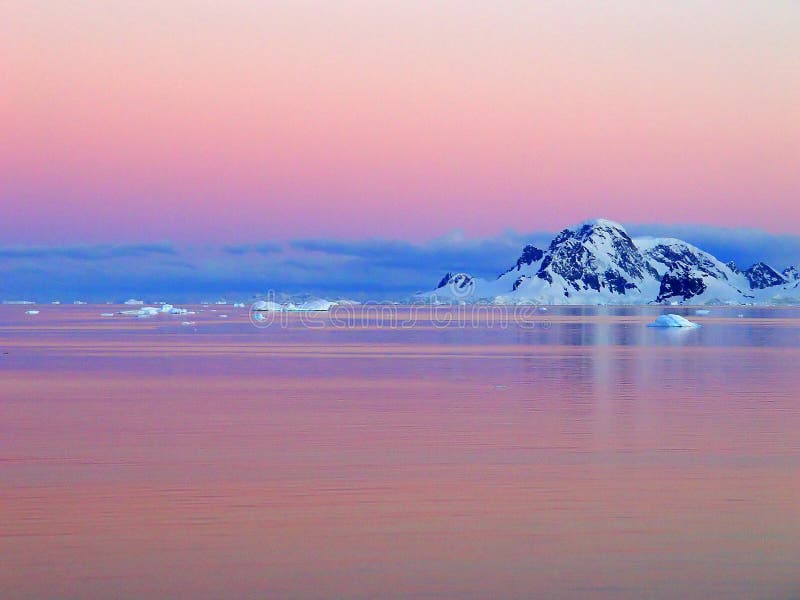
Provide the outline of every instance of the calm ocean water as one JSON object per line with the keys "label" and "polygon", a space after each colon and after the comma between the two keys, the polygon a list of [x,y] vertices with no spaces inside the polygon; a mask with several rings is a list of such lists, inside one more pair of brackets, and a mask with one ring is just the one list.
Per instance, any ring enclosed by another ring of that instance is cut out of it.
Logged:
{"label": "calm ocean water", "polygon": [[257,329],[245,310],[213,305],[193,316],[101,317],[107,306],[43,306],[39,315],[26,315],[24,306],[0,306],[0,598],[19,598],[745,598],[800,599],[800,309],[713,308],[709,315],[695,316],[692,309],[673,309],[704,325],[691,331],[664,331],[645,327],[664,308],[552,308],[548,311],[383,308],[338,310],[331,314],[281,316]]}

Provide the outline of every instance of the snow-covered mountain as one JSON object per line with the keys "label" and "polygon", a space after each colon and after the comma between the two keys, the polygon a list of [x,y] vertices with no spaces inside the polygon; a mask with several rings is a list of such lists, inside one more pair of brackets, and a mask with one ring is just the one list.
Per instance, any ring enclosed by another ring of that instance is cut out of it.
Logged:
{"label": "snow-covered mountain", "polygon": [[758,263],[742,272],[732,262],[725,264],[710,254],[686,242],[671,238],[631,238],[620,224],[599,218],[561,231],[544,250],[528,244],[514,265],[493,280],[480,279],[464,273],[447,273],[435,290],[417,295],[416,299],[428,302],[489,302],[501,304],[535,303],[540,304],[624,304],[669,303],[714,304],[800,303],[800,274],[793,266],[779,272],[764,263]]}

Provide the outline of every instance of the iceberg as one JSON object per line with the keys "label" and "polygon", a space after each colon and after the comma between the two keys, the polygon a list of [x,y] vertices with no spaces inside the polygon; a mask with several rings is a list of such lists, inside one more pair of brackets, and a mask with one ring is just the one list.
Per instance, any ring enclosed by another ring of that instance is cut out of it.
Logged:
{"label": "iceberg", "polygon": [[283,306],[275,302],[271,301],[257,301],[251,307],[253,311],[283,311]]}
{"label": "iceberg", "polygon": [[294,311],[327,311],[338,303],[320,299],[311,299],[297,305],[291,304],[286,306],[285,310]]}
{"label": "iceberg", "polygon": [[695,311],[696,316],[697,315],[706,315],[710,314],[710,311],[705,309],[699,309]]}
{"label": "iceberg", "polygon": [[189,312],[187,309],[175,307],[171,304],[165,303],[161,307],[160,312],[164,314],[172,314],[177,315],[182,314],[186,314]]}
{"label": "iceberg", "polygon": [[27,315],[37,315],[41,312],[38,310],[28,310],[24,312]]}
{"label": "iceberg", "polygon": [[679,315],[673,314],[665,314],[659,316],[652,322],[647,327],[676,328],[694,328],[701,326],[690,321]]}
{"label": "iceberg", "polygon": [[160,314],[181,315],[193,314],[195,313],[184,308],[173,307],[175,306],[165,303],[159,307],[143,306],[137,309],[125,310],[120,311],[119,314],[130,316],[135,316],[141,318],[155,316]]}
{"label": "iceberg", "polygon": [[145,301],[134,299],[129,299],[124,302],[125,305],[143,305]]}
{"label": "iceberg", "polygon": [[103,317],[113,317],[114,315],[113,313],[109,313],[105,312],[107,313],[101,313],[100,316]]}

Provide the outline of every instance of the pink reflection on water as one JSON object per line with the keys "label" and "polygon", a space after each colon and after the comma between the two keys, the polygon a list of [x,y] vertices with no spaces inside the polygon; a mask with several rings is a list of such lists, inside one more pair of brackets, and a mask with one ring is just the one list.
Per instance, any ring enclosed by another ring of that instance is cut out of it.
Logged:
{"label": "pink reflection on water", "polygon": [[[744,322],[708,322],[705,344],[649,338],[639,330],[647,318],[555,316],[544,342],[530,345],[518,331],[384,331],[368,326],[361,333],[306,331],[251,333],[242,314],[223,325],[200,322],[197,332],[171,331],[169,322],[101,321],[92,309],[67,309],[29,325],[3,320],[0,413],[0,587],[6,597],[369,597],[373,596],[472,597],[788,597],[797,591],[796,565],[800,562],[800,408],[797,397],[799,348],[716,344],[718,335],[736,341]],[[792,331],[795,321],[783,318],[757,326]]]}

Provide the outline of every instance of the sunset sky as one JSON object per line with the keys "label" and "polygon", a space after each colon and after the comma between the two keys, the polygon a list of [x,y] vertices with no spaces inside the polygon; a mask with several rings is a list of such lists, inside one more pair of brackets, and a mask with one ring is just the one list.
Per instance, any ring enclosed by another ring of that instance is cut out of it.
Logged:
{"label": "sunset sky", "polygon": [[507,239],[511,232],[550,232],[597,215],[634,225],[740,227],[791,237],[800,234],[800,3],[793,0],[761,2],[615,0],[611,2],[544,1],[268,2],[0,0],[0,261],[24,249],[167,243],[187,247],[239,244],[297,244],[297,240],[390,240],[427,248],[450,235],[468,240]]}

